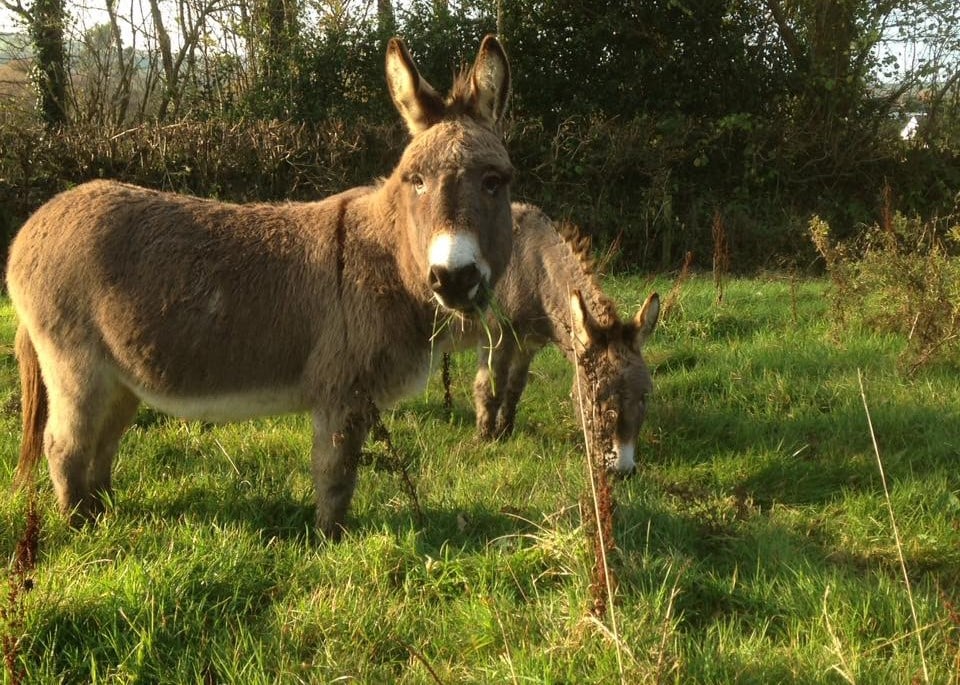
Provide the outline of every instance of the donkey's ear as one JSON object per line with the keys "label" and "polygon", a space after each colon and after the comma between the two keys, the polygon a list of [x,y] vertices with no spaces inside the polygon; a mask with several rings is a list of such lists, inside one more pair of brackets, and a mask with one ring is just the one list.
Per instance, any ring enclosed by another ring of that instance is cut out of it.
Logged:
{"label": "donkey's ear", "polygon": [[644,303],[633,319],[634,328],[633,326],[632,339],[627,342],[635,351],[639,352],[646,341],[654,331],[658,322],[660,310],[660,302],[659,295],[655,292],[647,297]]}
{"label": "donkey's ear", "polygon": [[471,81],[472,99],[475,108],[474,114],[495,130],[500,125],[507,109],[511,83],[510,69],[506,54],[501,44],[494,35],[489,34],[483,40],[471,71]]}
{"label": "donkey's ear", "polygon": [[394,103],[412,135],[427,129],[441,118],[444,110],[443,100],[433,87],[420,75],[404,43],[399,38],[393,37],[388,43],[386,55],[386,74],[388,87]]}
{"label": "donkey's ear", "polygon": [[585,301],[580,291],[576,290],[571,294],[570,302],[573,326],[573,334],[576,340],[585,348],[598,337],[598,325],[593,319],[588,309]]}

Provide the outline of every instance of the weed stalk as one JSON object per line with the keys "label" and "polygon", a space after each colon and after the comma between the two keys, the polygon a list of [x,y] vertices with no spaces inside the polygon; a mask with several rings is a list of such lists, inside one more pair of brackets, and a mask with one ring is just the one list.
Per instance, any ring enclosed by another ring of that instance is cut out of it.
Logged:
{"label": "weed stalk", "polygon": [[26,674],[20,662],[20,650],[25,622],[24,596],[35,587],[31,574],[35,570],[39,546],[40,530],[40,517],[36,510],[36,496],[32,487],[27,497],[26,514],[26,526],[23,534],[17,542],[11,571],[8,576],[8,590],[6,604],[0,610],[0,620],[4,626],[0,644],[3,654],[5,669],[10,682],[15,685],[25,682]]}
{"label": "weed stalk", "polygon": [[371,400],[368,409],[372,418],[371,437],[375,440],[383,443],[391,460],[392,470],[398,473],[413,508],[417,526],[422,529],[425,524],[425,518],[419,500],[416,488],[408,469],[408,460],[401,457],[398,451],[393,444],[390,433],[383,422],[379,410]]}
{"label": "weed stalk", "polygon": [[[617,662],[622,682],[624,670],[614,600],[616,579],[609,563],[609,554],[615,547],[613,528],[613,494],[601,448],[602,420],[609,417],[595,416],[597,407],[591,407],[589,416],[584,406],[585,396],[581,378],[585,376],[589,382],[593,382],[593,360],[582,358],[574,343],[576,390],[586,450],[585,455],[593,516],[591,522],[586,527],[594,555],[594,562],[591,574],[590,592],[592,600],[590,612],[596,619],[602,620],[605,615],[609,615],[616,651]],[[571,329],[575,328],[572,320]]]}
{"label": "weed stalk", "polygon": [[693,258],[693,253],[689,250],[685,255],[680,271],[665,299],[661,308],[660,320],[665,321],[670,317],[674,308],[678,305],[683,287],[685,283],[690,277]]}
{"label": "weed stalk", "polygon": [[726,279],[730,268],[730,253],[727,238],[725,222],[722,214],[718,208],[714,214],[712,225],[713,251],[713,275],[716,292],[716,305],[722,304]]}
{"label": "weed stalk", "polygon": [[451,370],[451,358],[449,352],[444,352],[442,356],[442,380],[444,392],[443,405],[447,420],[452,418],[453,403],[451,385],[452,387]]}
{"label": "weed stalk", "polygon": [[865,393],[862,372],[858,368],[858,379],[861,395],[873,448],[875,454],[896,547],[908,597],[914,629],[916,635],[921,658],[924,682],[929,684],[930,680],[924,651],[924,647],[910,581],[903,553],[901,540],[889,493],[888,487]]}

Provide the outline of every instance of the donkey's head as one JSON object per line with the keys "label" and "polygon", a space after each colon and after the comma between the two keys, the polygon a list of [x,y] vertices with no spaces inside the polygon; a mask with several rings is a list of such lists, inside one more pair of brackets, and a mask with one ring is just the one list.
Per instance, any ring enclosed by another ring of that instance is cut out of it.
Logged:
{"label": "donkey's head", "polygon": [[581,294],[575,291],[571,297],[571,306],[575,352],[578,358],[578,375],[574,395],[577,400],[576,387],[580,387],[582,402],[575,402],[578,412],[584,411],[591,442],[600,451],[610,469],[622,475],[628,475],[635,470],[634,452],[639,431],[646,414],[647,400],[653,388],[652,379],[642,355],[642,346],[655,329],[658,320],[660,304],[656,292],[650,295],[631,321],[623,322],[618,318],[611,303],[604,313],[604,321],[598,321],[590,312]]}
{"label": "donkey's head", "polygon": [[473,313],[486,307],[493,286],[506,268],[512,248],[512,223],[509,189],[513,169],[498,131],[506,109],[510,85],[510,73],[506,56],[495,36],[485,37],[472,68],[461,73],[448,96],[442,98],[420,74],[401,40],[394,38],[388,44],[385,69],[391,97],[413,136],[389,182],[398,184],[398,219],[405,223],[413,259],[431,293],[444,308]]}

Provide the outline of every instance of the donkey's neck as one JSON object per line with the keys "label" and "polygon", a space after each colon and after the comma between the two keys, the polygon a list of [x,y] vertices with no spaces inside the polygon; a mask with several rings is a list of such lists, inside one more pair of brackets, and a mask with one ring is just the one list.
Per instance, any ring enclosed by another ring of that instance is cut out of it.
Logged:
{"label": "donkey's neck", "polygon": [[603,322],[608,315],[609,300],[600,287],[592,270],[592,264],[586,251],[587,247],[574,235],[567,236],[560,234],[556,245],[545,251],[543,255],[545,274],[540,286],[544,307],[549,316],[552,337],[571,363],[575,363],[570,300],[574,292],[578,291],[582,294],[593,317]]}

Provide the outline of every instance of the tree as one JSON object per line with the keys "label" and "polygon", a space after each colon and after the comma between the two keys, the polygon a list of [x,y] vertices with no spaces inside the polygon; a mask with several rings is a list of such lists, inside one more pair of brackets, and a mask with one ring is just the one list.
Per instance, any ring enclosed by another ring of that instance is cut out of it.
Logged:
{"label": "tree", "polygon": [[131,83],[135,67],[135,55],[133,51],[125,51],[117,13],[117,0],[105,0],[113,46],[116,53],[118,76],[117,83],[112,95],[112,109],[115,125],[121,125],[126,118],[131,96]]}
{"label": "tree", "polygon": [[164,14],[161,10],[160,0],[148,0],[156,45],[162,69],[163,83],[157,114],[158,119],[180,115],[185,88],[194,77],[197,64],[196,56],[201,43],[205,40],[210,23],[217,14],[223,11],[228,4],[227,0],[179,0],[176,5],[176,13],[174,17],[182,42],[175,49],[165,25]]}
{"label": "tree", "polygon": [[0,4],[15,14],[26,26],[35,50],[35,60],[33,79],[38,95],[38,110],[45,125],[52,130],[68,123],[67,90],[68,76],[64,36],[66,13],[64,0],[35,0],[31,6],[25,6],[20,1],[0,0]]}
{"label": "tree", "polygon": [[378,28],[381,33],[385,35],[393,35],[396,31],[396,19],[391,0],[377,0],[377,6]]}
{"label": "tree", "polygon": [[255,103],[260,113],[270,116],[287,116],[294,109],[300,94],[296,93],[294,86],[298,78],[298,64],[297,53],[300,47],[300,8],[295,0],[253,0],[252,17],[252,28],[248,44],[254,62],[256,99]]}

